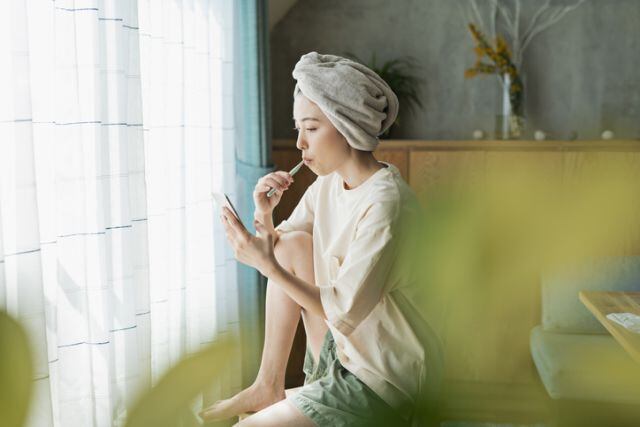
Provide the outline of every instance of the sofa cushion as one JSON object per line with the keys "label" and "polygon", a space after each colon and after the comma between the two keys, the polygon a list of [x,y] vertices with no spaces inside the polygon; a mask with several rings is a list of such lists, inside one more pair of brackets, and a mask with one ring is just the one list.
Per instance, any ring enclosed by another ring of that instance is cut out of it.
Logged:
{"label": "sofa cushion", "polygon": [[610,335],[565,334],[546,331],[539,325],[530,332],[530,347],[532,356],[541,379],[549,395],[555,399],[571,399],[625,403],[640,403],[640,364],[633,360],[618,342]]}
{"label": "sofa cushion", "polygon": [[624,257],[605,257],[567,267],[561,271],[543,274],[541,279],[542,293],[542,323],[545,330],[550,331],[573,333],[608,333],[595,317],[582,303],[578,297],[578,292],[582,290],[593,291],[640,291],[640,256],[628,256]]}

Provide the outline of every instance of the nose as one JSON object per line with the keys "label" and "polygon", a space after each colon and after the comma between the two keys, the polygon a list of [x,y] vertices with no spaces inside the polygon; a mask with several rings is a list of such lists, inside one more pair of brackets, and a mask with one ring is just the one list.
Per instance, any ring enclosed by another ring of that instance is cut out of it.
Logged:
{"label": "nose", "polygon": [[307,147],[307,143],[304,140],[301,132],[299,132],[297,137],[296,146],[299,150],[302,150]]}

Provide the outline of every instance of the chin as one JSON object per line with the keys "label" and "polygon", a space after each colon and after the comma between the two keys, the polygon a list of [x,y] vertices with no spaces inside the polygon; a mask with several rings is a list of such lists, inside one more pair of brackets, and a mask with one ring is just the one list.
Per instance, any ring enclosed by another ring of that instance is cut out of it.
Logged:
{"label": "chin", "polygon": [[310,166],[309,167],[309,168],[312,172],[318,176],[325,176],[330,174],[334,171],[333,170],[329,171],[324,170],[324,168],[317,168],[315,164]]}

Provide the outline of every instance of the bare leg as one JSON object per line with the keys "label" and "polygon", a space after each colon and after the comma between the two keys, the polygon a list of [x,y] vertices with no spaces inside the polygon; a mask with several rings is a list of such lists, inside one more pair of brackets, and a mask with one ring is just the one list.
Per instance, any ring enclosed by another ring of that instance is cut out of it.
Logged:
{"label": "bare leg", "polygon": [[[252,385],[229,399],[218,401],[201,412],[200,416],[207,421],[227,419],[246,412],[257,412],[285,398],[285,372],[295,333],[301,315],[301,307],[293,300],[276,284],[269,280],[267,284],[265,318],[265,337],[260,368],[256,379]],[[314,283],[312,255],[312,249],[309,245],[310,234],[305,233],[292,232],[281,235],[274,249],[277,261],[286,269],[309,283]]]}
{"label": "bare leg", "polygon": [[289,400],[285,399],[278,402],[250,416],[236,424],[236,426],[246,427],[261,426],[286,427],[314,427],[315,425],[311,420],[302,414]]}

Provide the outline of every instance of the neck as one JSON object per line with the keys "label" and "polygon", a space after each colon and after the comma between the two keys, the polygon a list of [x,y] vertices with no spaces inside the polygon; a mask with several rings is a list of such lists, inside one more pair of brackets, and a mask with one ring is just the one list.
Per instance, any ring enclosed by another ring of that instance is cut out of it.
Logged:
{"label": "neck", "polygon": [[340,168],[337,169],[337,173],[342,177],[344,188],[348,190],[356,188],[368,178],[384,166],[375,159],[372,152],[353,150],[351,155],[348,160],[343,163]]}

